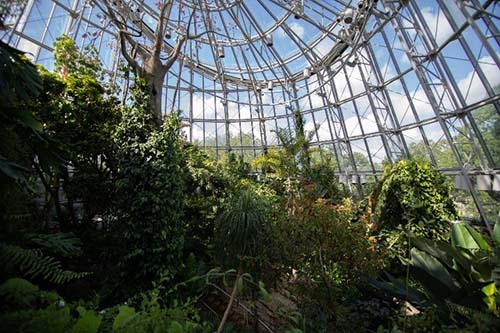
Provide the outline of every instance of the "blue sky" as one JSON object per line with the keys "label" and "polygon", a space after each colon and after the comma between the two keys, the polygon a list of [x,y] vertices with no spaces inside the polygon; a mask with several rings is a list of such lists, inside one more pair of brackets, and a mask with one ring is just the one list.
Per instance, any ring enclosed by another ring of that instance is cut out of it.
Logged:
{"label": "blue sky", "polygon": [[[235,55],[225,46],[225,58],[219,61],[228,73],[239,67],[246,68],[245,57],[249,67],[253,69],[252,73],[233,74],[247,79],[253,76],[259,80],[276,80],[285,76],[285,70],[278,67],[257,71],[258,67],[276,63],[276,57],[286,58],[296,54],[296,59],[289,62],[288,69],[293,73],[299,73],[313,61],[298,50],[298,45],[306,49],[322,34],[315,26],[303,19],[295,19],[292,14],[284,22],[292,32],[291,36],[279,27],[272,32],[274,45],[272,49],[257,41],[251,46],[236,47]],[[297,81],[300,110],[318,110],[305,115],[309,128],[319,125],[318,140],[331,140],[330,129],[342,136],[343,132],[335,128],[335,124],[323,107],[325,99],[314,92],[321,86],[331,96],[335,92],[339,100],[347,100],[353,95],[367,91],[364,82],[374,81],[374,73],[369,65],[352,68],[346,65],[333,80],[319,81],[318,75]],[[262,0],[270,11],[265,10],[258,0],[247,0],[243,10],[229,9],[221,15],[215,14],[210,17],[218,33],[229,34],[233,44],[245,39],[242,28],[251,36],[258,37],[254,26],[258,25],[263,31],[268,31],[276,20],[286,15],[286,11],[271,0]],[[39,0],[34,3],[30,16],[24,17],[22,33],[50,47],[57,36],[66,31],[69,13],[49,0]],[[192,100],[194,118],[223,119],[225,113],[221,103],[223,97],[220,93],[212,94],[211,90],[220,89],[220,84],[212,78],[194,75],[192,83],[197,87],[204,88],[206,93],[199,92],[191,94],[184,91],[177,95],[177,105],[187,114]],[[484,90],[458,40],[445,47],[442,52],[457,84],[470,104],[484,97]],[[341,111],[348,129],[347,135],[356,138],[362,135],[380,131],[366,95],[342,104]],[[379,34],[370,41],[385,81],[397,75],[394,65],[389,59],[389,52],[393,52],[402,71],[412,67],[391,25],[384,28],[389,42],[389,48]],[[80,46],[92,42],[100,49],[100,58],[111,70],[117,53],[117,39],[109,33],[101,34],[99,29],[82,23],[69,27]],[[420,0],[415,2],[439,44],[453,33],[436,1]],[[471,27],[463,32],[464,38],[483,68],[490,83],[494,86],[500,84],[500,71]],[[229,120],[256,118],[255,104],[257,103],[255,93],[242,91],[227,95]],[[284,115],[288,113],[286,106],[290,98],[288,90],[276,86],[272,92],[264,89],[260,100],[264,105],[260,112],[269,117]],[[403,77],[412,95],[412,105],[416,107],[421,119],[434,118],[434,113],[413,71]],[[409,110],[410,102],[402,93],[401,81],[397,80],[388,87],[390,99],[401,124],[413,124],[416,120]],[[335,13],[343,9],[334,1],[329,1],[331,12],[314,11],[313,1],[305,0],[306,12],[316,24],[326,27]],[[196,56],[211,67],[219,59],[208,44],[191,42],[187,44],[188,56]],[[51,69],[53,60],[50,50],[38,47],[27,39],[20,38],[18,46],[34,55],[39,63]],[[99,25],[106,24],[106,19],[91,5],[78,13]],[[313,47],[313,52],[319,55],[325,55],[334,44],[335,37],[325,36],[319,44]],[[255,131],[259,122],[253,122],[231,123],[229,130],[235,133],[241,128],[243,132]],[[289,120],[283,119],[266,121],[269,137],[273,137],[272,130],[289,124]],[[425,130],[431,138],[437,140],[443,135],[434,125],[429,125]],[[177,84],[178,68],[173,66],[167,82],[172,85]],[[186,80],[180,87],[188,88],[191,79],[189,71],[182,70],[182,78]],[[422,140],[417,131],[409,131],[407,135],[410,142]],[[205,29],[201,15],[193,28],[197,33]],[[199,125],[193,126],[193,135],[199,137],[205,135]],[[218,133],[223,132],[225,124],[205,124],[211,128],[220,127]],[[179,17],[179,8],[174,6],[170,18],[175,19]],[[375,150],[381,146],[380,139],[373,137]],[[64,0],[60,3],[73,7],[73,0]],[[500,4],[493,7],[495,14],[500,15]],[[451,5],[453,15],[461,22],[460,16]],[[358,51],[357,58],[367,57],[364,51]],[[478,19],[479,28],[485,32],[485,25]],[[146,3],[155,8],[156,1],[147,0]],[[218,37],[222,46],[227,43],[227,39]],[[500,52],[499,46],[491,43],[496,53]],[[154,26],[154,21],[145,17],[145,21]],[[185,21],[188,14],[181,13],[180,18]],[[248,18],[250,13],[256,18],[253,22]],[[170,89],[167,93],[167,100],[173,95]],[[354,113],[354,102],[360,114]],[[453,0],[445,0],[445,4],[452,4]],[[499,20],[493,19],[497,27]],[[373,20],[367,28],[373,27]]]}

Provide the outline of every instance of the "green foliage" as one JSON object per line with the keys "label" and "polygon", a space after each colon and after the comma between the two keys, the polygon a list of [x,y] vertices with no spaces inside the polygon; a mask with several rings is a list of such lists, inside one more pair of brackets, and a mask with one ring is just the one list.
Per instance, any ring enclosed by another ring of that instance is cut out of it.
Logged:
{"label": "green foliage", "polygon": [[172,277],[182,265],[182,251],[184,243],[184,230],[182,219],[186,192],[185,187],[186,172],[184,156],[181,150],[182,142],[180,135],[181,122],[178,114],[171,114],[166,117],[161,130],[157,132],[148,120],[152,115],[140,105],[134,105],[125,112],[115,137],[117,148],[117,169],[115,201],[112,213],[115,221],[112,226],[117,242],[122,244],[120,258],[120,281],[129,287],[128,296],[136,288],[142,289],[164,274]]}
{"label": "green foliage", "polygon": [[12,307],[17,307],[18,305],[25,306],[29,306],[36,298],[39,288],[28,281],[24,279],[18,278],[12,278],[3,283],[0,287],[0,296],[4,303],[4,304],[8,304]]}
{"label": "green foliage", "polygon": [[41,124],[35,120],[29,112],[16,107],[23,101],[31,99],[39,94],[42,88],[42,82],[38,74],[35,66],[26,58],[22,52],[0,41],[0,101],[2,104],[2,114],[6,113],[15,119],[36,130],[41,129]]}
{"label": "green foliage", "polygon": [[2,302],[2,313],[0,316],[0,321],[2,324],[2,331],[7,332],[66,332],[66,329],[71,319],[69,308],[62,309],[56,305],[59,298],[57,294],[53,292],[41,291],[38,287],[23,279],[17,278],[6,280],[0,287],[0,295]]}
{"label": "green foliage", "polygon": [[56,292],[40,290],[39,287],[22,278],[11,278],[4,282],[0,287],[0,296],[2,306],[1,307],[2,312],[17,310],[22,310],[49,305],[57,301],[59,297]]}
{"label": "green foliage", "polygon": [[337,184],[334,180],[336,179],[336,172],[335,174],[336,167],[335,163],[331,160],[329,156],[325,156],[324,160],[320,160],[315,163],[311,163],[308,174],[311,183],[315,185],[316,196],[330,201],[332,203],[336,203],[341,202],[343,195]]}
{"label": "green foliage", "polygon": [[[500,166],[500,135],[500,116],[492,103],[481,107],[471,112],[473,118],[482,137],[496,167]],[[455,202],[460,203],[460,215],[495,221],[498,215],[498,206],[500,202],[500,195],[494,191],[478,191],[477,195],[482,205],[485,216],[480,217],[474,200],[470,195],[469,191],[465,190],[455,190],[453,194]],[[432,152],[438,168],[455,168],[460,167],[450,146],[446,139],[442,139],[436,142],[430,141],[428,147],[426,143],[422,142],[411,144],[409,148],[411,157],[429,160],[429,148]],[[480,167],[486,167],[486,158],[481,149],[474,148],[471,139],[466,134],[470,130],[459,126],[456,131],[453,140],[455,147],[462,158],[462,161],[466,161],[469,166]],[[500,92],[500,86],[493,88],[497,94]]]}
{"label": "green foliage", "polygon": [[65,257],[71,257],[80,255],[82,251],[81,248],[82,243],[80,239],[76,237],[73,233],[64,233],[60,233],[52,234],[32,234],[27,236],[30,240],[36,244],[45,248],[54,254],[59,255]]}
{"label": "green foliage", "polygon": [[276,260],[285,272],[289,273],[289,278],[293,281],[292,285],[300,300],[300,304],[304,305],[304,310],[311,309],[311,313],[305,316],[313,322],[325,321],[329,329],[333,329],[336,315],[337,306],[355,293],[355,284],[358,280],[360,275],[376,273],[381,265],[380,257],[376,251],[374,240],[370,238],[368,218],[365,213],[360,215],[357,206],[347,199],[340,205],[333,205],[323,199],[316,199],[314,195],[306,197],[295,201],[292,210],[293,215],[283,218],[277,225],[279,232],[277,248],[279,252]]}
{"label": "green foliage", "polygon": [[308,177],[308,172],[311,165],[311,154],[309,150],[309,142],[317,130],[307,132],[303,129],[305,124],[300,110],[296,110],[294,114],[295,124],[295,133],[287,129],[279,129],[275,131],[279,141],[283,148],[281,149],[273,149],[262,156],[258,157],[252,161],[251,166],[255,168],[261,167],[266,172],[273,172],[282,178],[290,178]]}
{"label": "green foliage", "polygon": [[[498,144],[500,140],[500,117],[498,113],[493,105],[488,105],[477,110],[473,112],[473,116],[479,128],[481,134],[492,156],[494,162],[497,167],[500,166],[500,148]],[[500,92],[500,86],[495,87],[495,92],[498,93]]]}
{"label": "green foliage", "polygon": [[113,322],[113,330],[117,330],[125,326],[132,318],[136,313],[135,309],[131,307],[127,306],[120,306],[118,315],[115,318]]}
{"label": "green foliage", "polygon": [[86,309],[80,306],[76,309],[80,316],[72,328],[70,332],[73,333],[97,333],[102,320],[101,316],[100,316],[93,311],[86,310]]}
{"label": "green foliage", "polygon": [[[37,152],[36,146],[41,145],[40,131],[42,126],[27,106],[31,101],[39,95],[42,88],[42,81],[34,65],[26,58],[22,52],[15,49],[0,41],[0,106],[0,160],[0,220],[3,228],[9,227],[12,215],[26,214],[30,207],[26,204],[30,198],[27,188],[31,167],[32,152]],[[27,139],[32,137],[36,138],[35,144],[30,145]],[[11,9],[2,7],[0,9],[9,11]],[[9,2],[9,6],[13,4]]]}
{"label": "green foliage", "polygon": [[69,74],[76,74],[79,76],[88,76],[103,79],[103,73],[99,59],[97,54],[97,50],[93,47],[89,47],[82,52],[77,47],[75,42],[68,35],[62,35],[57,37],[54,46],[55,69],[59,72],[63,79]]}
{"label": "green foliage", "polygon": [[[496,252],[491,248],[486,239],[470,226],[466,224],[454,224],[452,228],[451,244],[447,242],[412,237],[410,241],[412,245],[410,260],[406,263],[410,266],[410,276],[423,288],[428,302],[435,308],[437,317],[441,323],[449,324],[453,322],[467,324],[471,319],[471,315],[478,311],[483,314],[492,313],[498,316],[498,310],[496,300],[499,295],[498,288],[500,280],[494,272],[499,271],[500,267]],[[413,287],[392,283],[375,284],[377,288],[382,288],[391,294],[406,297],[415,304],[426,305],[422,301],[421,293]],[[494,248],[498,248],[499,244],[495,242]],[[428,310],[429,305],[423,307]],[[499,325],[499,321],[497,320],[495,325]]]}
{"label": "green foliage", "polygon": [[216,228],[216,257],[224,264],[235,268],[244,262],[248,263],[253,261],[255,263],[262,261],[272,248],[273,236],[274,234],[272,226],[268,219],[267,210],[269,209],[267,203],[253,192],[243,190],[233,196],[221,214],[219,215]]}
{"label": "green foliage", "polygon": [[105,309],[99,312],[87,309],[81,305],[67,304],[54,293],[48,293],[40,290],[26,280],[16,278],[9,280],[0,286],[0,296],[2,300],[3,309],[0,319],[2,323],[2,330],[6,332],[46,332],[77,333],[118,332],[122,333],[129,332],[147,333],[160,332],[202,333],[211,331],[209,325],[202,322],[197,310],[190,302],[182,302],[174,301],[166,308],[164,299],[160,299],[157,288],[142,296],[142,301],[138,308],[126,305]]}
{"label": "green foliage", "polygon": [[[37,99],[34,108],[38,116],[44,123],[44,133],[55,142],[60,153],[71,167],[67,166],[58,170],[42,168],[49,177],[57,184],[56,180],[61,179],[66,194],[71,204],[77,201],[83,202],[83,222],[89,222],[97,214],[102,215],[109,207],[113,190],[112,177],[116,170],[115,153],[116,147],[113,136],[120,119],[120,107],[117,99],[112,96],[113,87],[102,82],[104,71],[94,53],[82,54],[77,48],[75,42],[66,36],[60,36],[55,43],[55,53],[56,67],[59,71],[58,75],[41,70],[44,86],[43,92]],[[77,216],[71,216],[72,221],[76,222]],[[57,193],[58,189],[54,188],[52,192]]]}
{"label": "green foliage", "polygon": [[186,192],[190,194],[186,198],[186,203],[184,211],[184,219],[186,231],[186,235],[185,250],[187,254],[192,253],[199,259],[210,261],[209,252],[213,242],[216,217],[220,214],[223,207],[228,198],[237,189],[239,179],[232,173],[228,169],[222,162],[214,160],[199,148],[195,146],[188,145],[183,150],[185,157],[188,174],[186,184]]}
{"label": "green foliage", "polygon": [[34,278],[39,276],[48,281],[58,284],[62,284],[74,279],[78,279],[88,275],[90,273],[82,272],[75,272],[62,269],[60,261],[50,256],[44,255],[40,249],[26,249],[18,246],[5,244],[1,243],[0,246],[0,262],[7,267],[14,267],[25,276]]}
{"label": "green foliage", "polygon": [[410,264],[414,269],[413,273],[415,277],[424,287],[427,293],[433,302],[444,307],[443,301],[448,301],[466,307],[477,309],[487,309],[491,311],[496,311],[496,296],[498,292],[496,285],[500,285],[500,280],[494,280],[493,269],[500,267],[494,260],[494,253],[485,239],[469,225],[463,224],[456,224],[452,226],[451,246],[444,242],[433,242],[423,239],[413,239],[412,243],[417,247],[412,249]]}
{"label": "green foliage", "polygon": [[315,134],[317,129],[307,132],[304,129],[304,121],[301,113],[298,109],[294,114],[295,120],[295,132],[285,129],[280,129],[275,132],[282,147],[281,149],[271,149],[263,155],[256,158],[250,163],[251,167],[255,169],[261,169],[265,177],[264,181],[269,183],[278,193],[288,195],[288,205],[293,201],[293,197],[298,196],[302,196],[303,188],[309,188],[304,191],[310,191],[310,187],[313,186],[318,198],[325,198],[333,203],[341,200],[342,194],[335,181],[336,177],[335,173],[336,165],[333,161],[333,155],[327,150],[319,148],[311,149],[309,143]]}
{"label": "green foliage", "polygon": [[372,194],[372,209],[378,218],[376,222],[380,229],[395,230],[399,228],[410,231],[419,236],[441,239],[447,234],[448,222],[456,217],[456,212],[450,194],[450,187],[445,181],[444,176],[434,170],[428,162],[409,160],[402,160],[391,167],[387,166],[379,184]]}
{"label": "green foliage", "polygon": [[0,317],[2,324],[2,329],[8,332],[17,333],[15,332],[40,333],[67,333],[71,322],[70,310],[68,307],[58,308],[56,304],[50,304],[47,308],[34,310],[26,310],[11,312],[4,314]]}
{"label": "green foliage", "polygon": [[113,322],[113,332],[126,333],[145,332],[194,333],[211,332],[209,324],[202,323],[196,309],[189,303],[184,304],[176,302],[170,308],[162,308],[159,302],[160,300],[151,293],[145,297],[138,312],[132,307],[124,305],[119,307],[119,312]]}

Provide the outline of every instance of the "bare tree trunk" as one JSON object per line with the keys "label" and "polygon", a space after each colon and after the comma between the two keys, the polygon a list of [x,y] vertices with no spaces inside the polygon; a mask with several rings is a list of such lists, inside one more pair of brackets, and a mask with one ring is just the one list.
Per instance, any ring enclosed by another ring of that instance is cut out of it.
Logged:
{"label": "bare tree trunk", "polygon": [[160,128],[162,124],[162,93],[163,85],[166,73],[167,72],[160,59],[151,58],[146,63],[143,70],[144,74],[143,76],[149,86],[148,91],[151,101],[151,110],[154,117],[154,122],[157,128]]}
{"label": "bare tree trunk", "polygon": [[222,333],[224,328],[224,326],[227,320],[233,304],[235,297],[236,299],[238,280],[241,278],[242,274],[242,270],[241,267],[238,271],[236,278],[230,298],[229,302],[227,306],[222,319],[220,323],[218,328],[217,333]]}

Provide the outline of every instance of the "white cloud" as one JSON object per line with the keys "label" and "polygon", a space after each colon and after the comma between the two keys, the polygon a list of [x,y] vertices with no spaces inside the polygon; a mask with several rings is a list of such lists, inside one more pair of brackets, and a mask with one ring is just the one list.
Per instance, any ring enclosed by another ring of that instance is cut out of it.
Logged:
{"label": "white cloud", "polygon": [[[287,24],[288,28],[296,34],[299,38],[303,38],[305,35],[305,28],[298,22],[293,22],[289,24]],[[279,38],[283,38],[288,37],[288,35],[282,28],[275,30],[277,31],[277,35]]]}
{"label": "white cloud", "polygon": [[[459,88],[467,102],[469,104],[476,102],[484,98],[487,92],[478,75],[473,69],[467,76],[458,82]],[[485,56],[479,59],[479,64],[485,75],[487,80],[493,88],[500,85],[500,70],[495,64],[493,60],[490,56]]]}
{"label": "white cloud", "polygon": [[335,43],[329,38],[325,38],[315,47],[315,51],[321,56],[325,56],[330,52],[333,47]]}
{"label": "white cloud", "polygon": [[194,118],[203,118],[203,112],[204,110],[204,115],[206,119],[213,119],[215,116],[215,112],[214,108],[215,102],[215,97],[211,96],[203,98],[202,95],[196,94],[193,97],[193,114]]}
{"label": "white cloud", "polygon": [[433,9],[430,7],[426,7],[422,9],[422,14],[432,34],[435,38],[438,43],[442,42],[448,37],[452,34],[453,30],[445,16],[442,11],[439,11],[439,14],[433,12]]}
{"label": "white cloud", "polygon": [[[316,130],[318,136],[320,141],[332,140],[330,133],[328,125],[327,120],[317,123],[318,127]],[[315,124],[311,121],[306,123],[304,127],[304,128],[306,132],[311,132],[315,130]],[[316,136],[314,136],[313,141],[316,141]]]}

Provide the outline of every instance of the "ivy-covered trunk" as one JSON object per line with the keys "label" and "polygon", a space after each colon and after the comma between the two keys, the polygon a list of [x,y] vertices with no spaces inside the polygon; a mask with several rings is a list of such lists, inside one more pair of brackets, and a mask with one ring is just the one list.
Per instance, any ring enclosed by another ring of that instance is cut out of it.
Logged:
{"label": "ivy-covered trunk", "polygon": [[153,120],[148,108],[149,91],[136,91],[135,100],[140,103],[133,106],[124,117],[117,133],[118,157],[117,188],[113,212],[116,221],[113,226],[115,233],[123,247],[118,259],[119,281],[118,285],[126,285],[126,288],[119,287],[128,297],[140,290],[144,290],[151,287],[151,281],[158,281],[161,277],[170,278],[174,276],[181,265],[184,242],[184,231],[182,218],[186,192],[185,188],[184,159],[179,132],[181,123],[178,115],[170,114],[165,118],[164,126],[158,131],[152,126]]}

